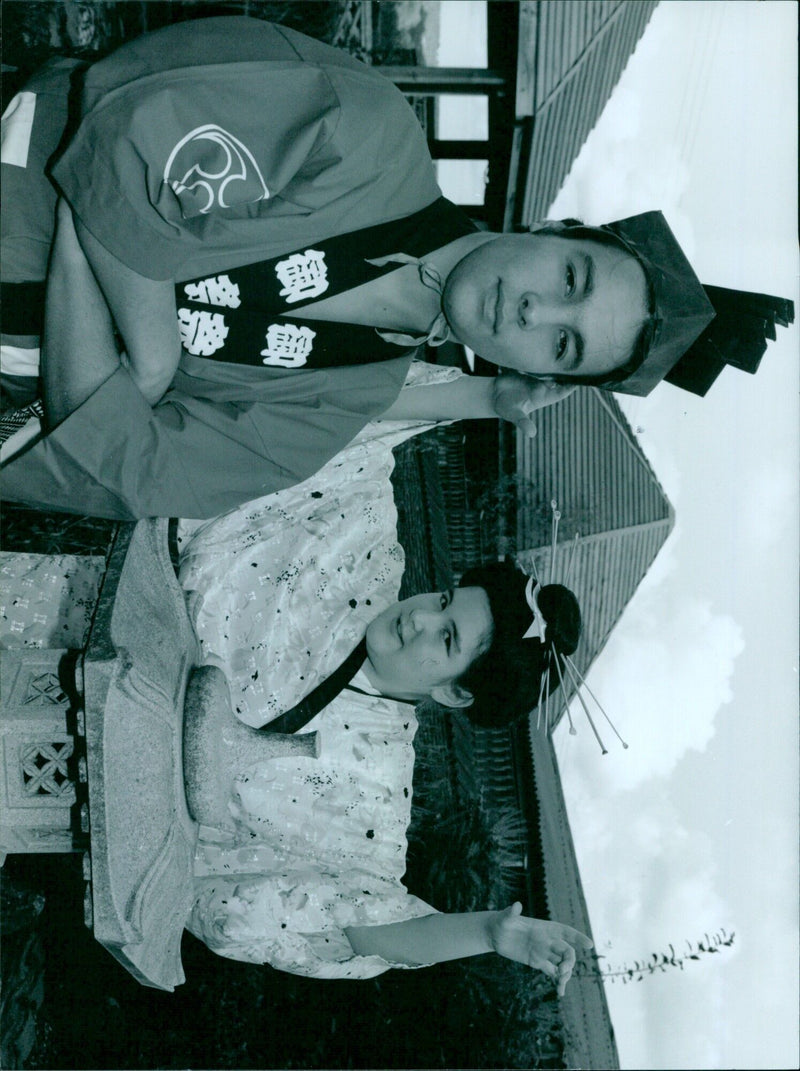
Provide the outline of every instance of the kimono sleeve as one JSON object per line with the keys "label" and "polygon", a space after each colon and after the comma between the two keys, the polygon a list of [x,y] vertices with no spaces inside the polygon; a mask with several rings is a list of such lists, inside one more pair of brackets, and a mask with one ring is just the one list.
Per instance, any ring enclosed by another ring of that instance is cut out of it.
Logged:
{"label": "kimono sleeve", "polygon": [[313,370],[259,377],[250,383],[225,383],[198,379],[180,372],[165,399],[152,410],[122,367],[46,437],[3,467],[4,498],[36,507],[124,520],[151,516],[199,518],[213,517],[243,503],[303,481],[323,465],[355,436],[366,423],[388,407],[401,388],[409,360],[403,358],[375,365]]}
{"label": "kimono sleeve", "polygon": [[54,178],[82,223],[109,252],[139,274],[155,279],[180,278],[257,261],[340,233],[407,215],[436,199],[438,192],[423,132],[400,92],[380,73],[318,44],[310,60],[290,45],[303,35],[287,38],[270,28],[284,44],[280,50],[243,41],[239,60],[230,47],[214,61],[203,49],[192,49],[194,37],[207,33],[201,22],[239,24],[239,34],[255,21],[254,38],[263,32],[257,20],[199,20],[190,31],[171,28],[144,39],[132,63],[124,49],[90,70],[86,77],[83,117],[73,138],[53,170]]}
{"label": "kimono sleeve", "polygon": [[385,882],[381,888],[357,889],[357,875],[337,876],[308,872],[233,877],[210,877],[195,879],[195,898],[187,928],[216,953],[232,959],[253,963],[265,963],[293,974],[323,978],[369,979],[392,968],[411,969],[420,965],[390,962],[377,955],[356,956],[344,931],[349,926],[383,925],[437,913],[435,909],[408,893],[400,883]]}
{"label": "kimono sleeve", "polygon": [[338,101],[323,71],[299,62],[283,61],[267,64],[249,63],[183,68],[141,78],[107,94],[85,115],[70,145],[52,171],[59,187],[86,228],[115,256],[138,273],[157,280],[175,277],[188,247],[214,240],[216,232],[225,230],[224,222],[259,217],[259,204],[269,202],[287,186],[305,164],[330,138],[338,119]]}

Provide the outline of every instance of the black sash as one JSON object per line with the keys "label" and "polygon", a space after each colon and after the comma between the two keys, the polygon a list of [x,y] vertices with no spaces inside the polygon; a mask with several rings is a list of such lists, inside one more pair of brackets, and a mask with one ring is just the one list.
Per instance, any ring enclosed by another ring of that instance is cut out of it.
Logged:
{"label": "black sash", "polygon": [[[319,367],[367,363],[398,358],[404,349],[379,337],[375,329],[388,329],[380,324],[368,326],[284,316],[294,308],[330,298],[371,281],[399,267],[393,262],[378,268],[367,261],[402,252],[419,258],[475,230],[474,226],[459,208],[442,197],[424,209],[401,219],[336,236],[280,256],[211,276],[199,277],[176,285],[176,300],[180,319],[191,323],[192,340],[183,344],[195,355],[219,361],[273,367]],[[282,280],[277,268],[295,258],[318,269],[324,263],[326,287],[322,293],[290,300],[298,291]],[[193,341],[200,313],[208,335],[208,345]],[[272,353],[282,347],[289,353],[293,344],[296,357],[287,356],[284,363]],[[267,342],[268,331],[276,341]]]}
{"label": "black sash", "polygon": [[347,686],[363,664],[367,656],[366,638],[364,638],[338,668],[315,688],[297,705],[263,727],[261,731],[289,734],[298,732],[318,713],[338,696],[341,691]]}

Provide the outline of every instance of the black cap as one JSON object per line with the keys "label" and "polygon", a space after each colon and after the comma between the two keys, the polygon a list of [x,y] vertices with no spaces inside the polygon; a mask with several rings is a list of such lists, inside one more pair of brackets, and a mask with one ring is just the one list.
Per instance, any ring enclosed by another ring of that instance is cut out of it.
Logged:
{"label": "black cap", "polygon": [[645,358],[624,380],[613,384],[613,391],[645,396],[663,379],[694,393],[704,395],[726,363],[754,373],[766,348],[766,339],[776,339],[775,324],[786,326],[794,320],[794,304],[786,299],[704,285],[700,282],[661,212],[650,211],[593,229],[608,232],[641,263],[649,283],[653,302],[654,324],[653,336]]}

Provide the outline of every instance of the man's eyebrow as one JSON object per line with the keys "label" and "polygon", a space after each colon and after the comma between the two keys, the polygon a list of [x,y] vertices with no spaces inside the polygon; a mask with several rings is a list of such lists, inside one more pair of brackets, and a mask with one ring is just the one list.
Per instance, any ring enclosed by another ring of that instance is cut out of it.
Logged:
{"label": "man's eyebrow", "polygon": [[594,263],[593,258],[588,254],[584,254],[584,298],[593,292],[594,286]]}

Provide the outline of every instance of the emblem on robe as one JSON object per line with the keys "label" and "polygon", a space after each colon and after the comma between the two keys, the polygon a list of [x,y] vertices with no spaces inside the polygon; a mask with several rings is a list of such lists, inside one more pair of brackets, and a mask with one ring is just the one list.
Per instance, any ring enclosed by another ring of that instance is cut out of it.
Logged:
{"label": "emblem on robe", "polygon": [[191,130],[173,147],[165,165],[163,181],[169,185],[179,200],[183,217],[189,218],[204,214],[215,208],[228,208],[269,198],[269,191],[254,157],[245,144],[217,124],[207,124]]}
{"label": "emblem on robe", "polygon": [[276,274],[283,287],[279,295],[286,298],[287,303],[294,303],[305,299],[310,300],[324,293],[328,289],[327,269],[324,252],[308,248],[304,253],[296,253],[279,262],[275,268]]}
{"label": "emblem on robe", "polygon": [[305,364],[308,355],[311,351],[316,332],[305,326],[299,326],[289,323],[283,324],[271,324],[266,333],[267,347],[261,353],[263,364],[280,367],[299,367]]}
{"label": "emblem on robe", "polygon": [[229,330],[222,314],[209,312],[204,310],[193,310],[182,308],[178,310],[179,330],[183,346],[190,354],[208,357],[224,346]]}
{"label": "emblem on robe", "polygon": [[241,304],[239,285],[232,282],[228,275],[224,274],[205,279],[197,283],[188,283],[184,285],[184,292],[188,300],[200,302],[206,304],[231,308],[238,308]]}

